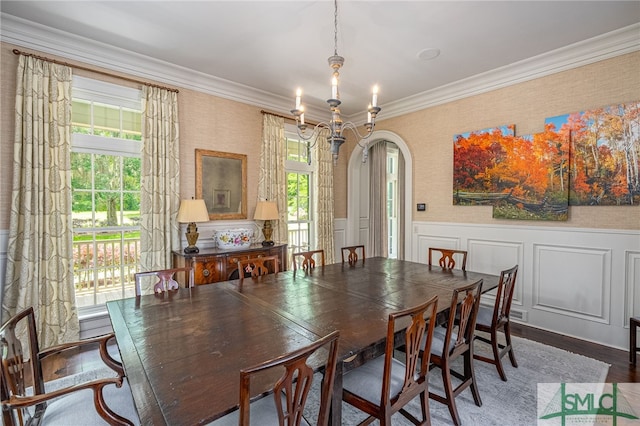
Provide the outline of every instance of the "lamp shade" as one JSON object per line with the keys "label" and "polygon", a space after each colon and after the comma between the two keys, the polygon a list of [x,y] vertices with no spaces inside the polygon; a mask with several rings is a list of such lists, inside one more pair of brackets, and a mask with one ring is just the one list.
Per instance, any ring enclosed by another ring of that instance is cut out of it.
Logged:
{"label": "lamp shade", "polygon": [[179,211],[177,217],[177,221],[180,223],[205,222],[209,221],[209,216],[205,202],[203,199],[187,199],[181,201]]}
{"label": "lamp shade", "polygon": [[276,202],[266,201],[259,201],[257,204],[254,217],[255,220],[275,220],[279,218],[277,206]]}

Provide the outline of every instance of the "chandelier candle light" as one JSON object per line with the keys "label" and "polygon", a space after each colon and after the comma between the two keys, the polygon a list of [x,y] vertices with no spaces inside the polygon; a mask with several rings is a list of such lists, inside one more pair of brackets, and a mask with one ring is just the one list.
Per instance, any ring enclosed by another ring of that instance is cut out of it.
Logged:
{"label": "chandelier candle light", "polygon": [[[338,83],[339,83],[339,69],[344,65],[344,58],[337,53],[337,23],[338,17],[337,4],[337,0],[334,0],[334,54],[328,58],[328,63],[333,70],[333,74],[331,82],[331,98],[327,100],[330,108],[331,116],[329,122],[321,122],[316,125],[310,135],[305,133],[307,127],[304,116],[304,107],[301,103],[302,90],[299,87],[296,92],[295,108],[290,112],[295,116],[298,136],[302,139],[306,141],[317,136],[322,130],[327,129],[331,133],[327,140],[330,142],[334,165],[337,163],[339,148],[345,141],[343,129],[350,129],[359,139],[366,139],[371,136],[375,125],[375,118],[382,108],[378,107],[378,85],[374,86],[371,102],[368,106],[367,121],[364,125],[367,132],[363,137],[359,132],[356,125],[352,121],[343,122],[339,107],[341,103],[340,99]],[[366,146],[363,155],[363,161],[366,160]]]}

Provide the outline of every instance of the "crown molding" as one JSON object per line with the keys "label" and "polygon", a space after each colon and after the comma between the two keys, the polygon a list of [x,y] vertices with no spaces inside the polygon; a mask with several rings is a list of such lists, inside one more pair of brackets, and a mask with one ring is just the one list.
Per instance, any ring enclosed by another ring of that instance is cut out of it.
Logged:
{"label": "crown molding", "polygon": [[[55,29],[3,13],[0,16],[0,41],[7,43],[58,56],[108,70],[118,72],[168,85],[192,90],[286,114],[290,112],[291,102],[289,98],[206,74]],[[382,105],[384,112],[382,119],[386,119],[483,93],[632,52],[640,50],[640,22],[609,33],[530,58],[396,101]],[[305,113],[309,119],[321,121],[327,112],[320,108],[309,106]],[[357,123],[365,123],[366,112],[346,117]]]}

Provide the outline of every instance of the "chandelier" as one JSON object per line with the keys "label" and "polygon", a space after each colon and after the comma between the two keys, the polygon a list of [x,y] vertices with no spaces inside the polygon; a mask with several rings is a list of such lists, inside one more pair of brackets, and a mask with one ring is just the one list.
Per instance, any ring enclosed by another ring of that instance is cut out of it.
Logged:
{"label": "chandelier", "polygon": [[[344,58],[337,53],[338,27],[338,17],[337,0],[334,0],[334,54],[328,58],[329,65],[333,70],[331,85],[331,98],[327,100],[330,110],[330,118],[328,122],[321,122],[314,126],[313,131],[309,133],[306,132],[308,126],[305,122],[304,113],[304,107],[301,103],[302,90],[299,87],[296,92],[295,103],[295,107],[291,112],[295,117],[298,136],[303,140],[307,141],[318,136],[319,133],[325,129],[329,131],[328,141],[331,145],[331,150],[334,165],[337,163],[339,148],[345,141],[344,130],[349,129],[361,140],[366,139],[371,136],[375,125],[375,119],[381,108],[377,106],[378,90],[377,85],[373,87],[371,103],[368,106],[367,121],[364,125],[366,132],[364,136],[360,134],[357,127],[353,122],[349,121],[343,122],[339,107],[341,103],[338,85],[339,81],[339,69],[344,65]],[[366,145],[363,154],[363,161],[366,161],[367,153]]]}

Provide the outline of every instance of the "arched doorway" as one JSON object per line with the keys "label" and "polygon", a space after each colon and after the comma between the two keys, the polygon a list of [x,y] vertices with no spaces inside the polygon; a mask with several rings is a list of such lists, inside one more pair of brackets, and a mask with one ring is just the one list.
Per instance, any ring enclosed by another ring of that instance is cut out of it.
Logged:
{"label": "arched doorway", "polygon": [[[367,245],[368,241],[368,192],[369,186],[368,165],[362,162],[362,147],[357,145],[349,157],[347,176],[348,184],[347,226],[346,235],[348,244],[361,243]],[[395,133],[386,130],[374,131],[368,141],[369,146],[382,141],[388,141],[396,144],[405,161],[404,210],[404,227],[405,231],[403,236],[404,246],[404,259],[412,260],[411,224],[412,220],[412,191],[413,175],[412,168],[413,164],[411,154],[406,143]]]}

